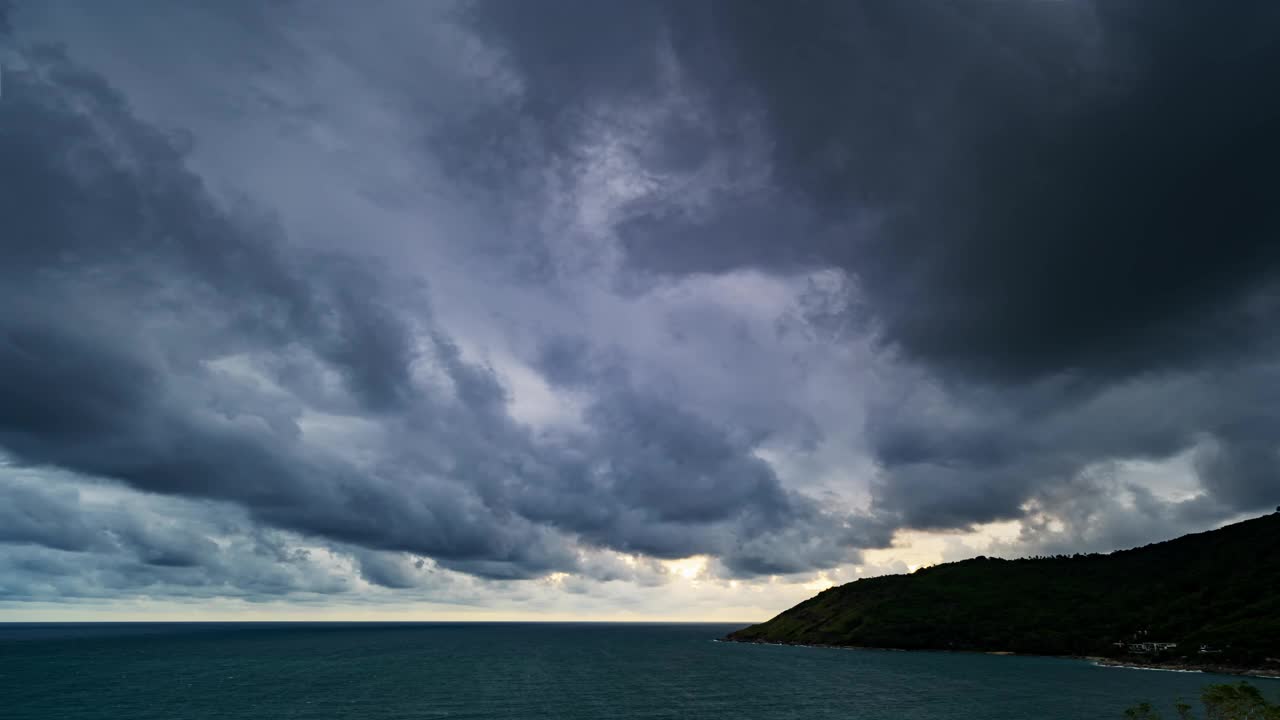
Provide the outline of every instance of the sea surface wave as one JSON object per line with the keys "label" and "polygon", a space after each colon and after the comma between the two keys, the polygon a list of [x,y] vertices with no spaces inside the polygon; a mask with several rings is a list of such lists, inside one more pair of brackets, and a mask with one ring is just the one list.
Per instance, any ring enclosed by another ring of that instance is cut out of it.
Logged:
{"label": "sea surface wave", "polygon": [[[1176,699],[1193,699],[1205,683],[1239,681],[1237,677],[1179,673],[1126,673],[1080,660],[977,654],[859,650],[828,652],[802,647],[712,642],[738,625],[377,623],[0,625],[0,716],[6,720],[173,719],[204,720],[490,718],[601,718],[762,719],[803,718],[1017,720],[1033,717],[1090,720],[1122,717],[1123,708],[1145,700],[1171,710]],[[1254,679],[1269,697],[1280,698],[1280,680]]]}

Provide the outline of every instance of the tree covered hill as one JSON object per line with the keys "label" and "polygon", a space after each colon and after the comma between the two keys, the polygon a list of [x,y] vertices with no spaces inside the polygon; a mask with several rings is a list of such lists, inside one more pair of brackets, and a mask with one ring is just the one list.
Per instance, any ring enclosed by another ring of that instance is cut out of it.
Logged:
{"label": "tree covered hill", "polygon": [[887,648],[1004,651],[1039,654],[1124,656],[1136,653],[1128,644],[1143,641],[1179,644],[1159,654],[1163,659],[1256,666],[1280,657],[1280,516],[1279,512],[1207,532],[1115,553],[1003,560],[983,557],[925,568],[910,574],[863,579],[825,591],[766,622],[734,632],[727,639],[738,641],[844,645]]}

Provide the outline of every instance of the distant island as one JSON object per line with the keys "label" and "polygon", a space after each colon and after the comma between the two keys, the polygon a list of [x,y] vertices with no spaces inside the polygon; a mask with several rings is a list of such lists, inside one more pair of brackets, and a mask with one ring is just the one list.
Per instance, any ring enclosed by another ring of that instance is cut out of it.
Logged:
{"label": "distant island", "polygon": [[982,557],[924,568],[910,574],[864,579],[829,589],[765,622],[729,634],[727,641],[878,648],[970,651],[1091,657],[1113,663],[1280,676],[1280,508],[1276,513],[1206,532],[1110,554],[1039,557],[1011,560]]}

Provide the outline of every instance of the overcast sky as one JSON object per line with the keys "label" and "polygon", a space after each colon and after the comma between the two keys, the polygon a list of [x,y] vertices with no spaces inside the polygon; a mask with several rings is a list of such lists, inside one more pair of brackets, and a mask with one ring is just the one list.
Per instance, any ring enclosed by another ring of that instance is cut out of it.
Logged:
{"label": "overcast sky", "polygon": [[1280,504],[1280,180],[1280,3],[715,1],[64,2],[15,0],[0,15],[0,619],[329,618],[763,619],[831,584],[976,555],[1109,551],[1216,527]]}

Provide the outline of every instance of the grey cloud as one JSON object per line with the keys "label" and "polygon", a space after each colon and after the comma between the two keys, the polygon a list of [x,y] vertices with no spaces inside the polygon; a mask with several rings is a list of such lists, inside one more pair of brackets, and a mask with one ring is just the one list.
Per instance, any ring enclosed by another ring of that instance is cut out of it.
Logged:
{"label": "grey cloud", "polygon": [[[1224,518],[1237,519],[1243,515],[1220,505],[1209,495],[1181,499],[1160,497],[1145,485],[1132,481],[1119,467],[1103,465],[1094,467],[1059,485],[1040,489],[1030,501],[1032,513],[1023,520],[1018,537],[996,542],[986,550],[985,554],[1009,557],[1105,552],[1120,548],[1132,548],[1168,539],[1170,535],[1204,531],[1219,526]],[[973,556],[972,549],[958,548],[953,560]]]}
{"label": "grey cloud", "polygon": [[133,119],[118,94],[52,50],[29,53],[30,68],[8,78],[4,105],[5,207],[15,254],[7,265],[3,325],[0,434],[6,447],[27,462],[61,465],[81,472],[123,479],[143,489],[238,501],[269,522],[362,543],[448,555],[521,558],[534,542],[513,537],[523,530],[497,521],[483,506],[467,512],[467,489],[413,479],[404,467],[391,479],[298,440],[290,423],[274,407],[258,425],[256,397],[243,397],[232,408],[206,407],[206,396],[222,387],[208,363],[272,354],[276,348],[296,348],[341,378],[356,413],[386,413],[413,400],[418,413],[476,411],[476,421],[492,420],[480,406],[495,385],[458,360],[445,337],[437,333],[436,349],[458,394],[456,405],[437,405],[410,388],[411,343],[407,328],[368,273],[336,259],[287,256],[271,228],[237,221],[211,201],[166,138]]}
{"label": "grey cloud", "polygon": [[[6,310],[0,316],[0,442],[23,463],[118,479],[142,490],[237,503],[262,523],[370,549],[427,555],[446,568],[492,578],[526,578],[578,567],[576,544],[669,557],[708,553],[754,558],[733,567],[803,569],[840,560],[851,550],[824,538],[832,518],[783,488],[768,464],[753,456],[754,442],[672,403],[601,386],[589,412],[591,428],[553,442],[539,441],[508,414],[509,395],[492,369],[470,361],[435,320],[420,291],[379,266],[307,251],[289,242],[271,220],[226,210],[185,166],[181,144],[136,119],[119,93],[54,49],[24,50],[28,66],[8,79],[3,107],[4,204],[15,254],[4,270]],[[138,543],[143,564],[155,567],[198,567],[211,548],[194,540],[161,548],[166,531],[133,528],[119,540]],[[316,444],[304,429],[318,412],[340,427],[373,428],[360,450]],[[395,586],[408,582],[374,553],[360,566],[371,583]],[[817,551],[751,545],[753,536],[787,533],[817,544]]]}
{"label": "grey cloud", "polygon": [[[884,473],[876,488],[877,505],[887,512],[897,512],[910,527],[957,528],[975,523],[1023,517],[1027,502],[1047,493],[1058,498],[1090,488],[1079,479],[1093,466],[1116,460],[1166,461],[1183,452],[1196,451],[1195,474],[1205,498],[1184,521],[1198,527],[1208,516],[1220,519],[1269,507],[1280,493],[1280,458],[1274,432],[1274,364],[1264,363],[1213,374],[1155,375],[1098,390],[1060,382],[1048,382],[1019,390],[942,390],[940,386],[923,385],[893,408],[884,408],[868,431]],[[1172,528],[1184,524],[1169,515]]]}
{"label": "grey cloud", "polygon": [[566,387],[575,387],[594,380],[604,371],[598,367],[600,360],[593,357],[592,348],[584,338],[564,335],[559,335],[550,338],[541,344],[537,351],[535,366],[547,381],[556,385]]}
{"label": "grey cloud", "polygon": [[0,542],[37,544],[60,550],[85,550],[101,540],[95,531],[85,524],[79,512],[77,496],[71,492],[65,491],[53,493],[41,491],[37,488],[20,486],[9,490],[5,495],[5,503],[0,508]]}
{"label": "grey cloud", "polygon": [[[771,466],[754,454],[760,438],[743,426],[725,427],[684,408],[652,389],[638,390],[625,370],[595,356],[576,342],[553,339],[543,359],[555,365],[557,374],[593,389],[596,399],[583,416],[594,432],[588,437],[577,437],[559,465],[538,484],[525,486],[515,501],[521,515],[570,529],[599,546],[673,559],[696,553],[718,556],[730,570],[746,575],[800,572],[856,558],[855,548],[887,546],[892,531],[882,519],[829,508],[784,487]],[[570,348],[575,359],[585,361],[586,369],[562,356]]]}
{"label": "grey cloud", "polygon": [[[357,163],[362,139],[322,117],[345,98],[309,98],[308,61],[369,91],[359,101],[410,139],[403,174],[351,182],[381,207],[424,204],[421,258],[412,235],[368,260],[378,224],[322,243],[294,229],[325,224],[268,216],[273,198],[219,199],[190,154],[205,139],[142,122],[120,91],[58,50],[13,45],[0,111],[0,210],[7,222],[0,278],[0,445],[27,468],[56,467],[247,513],[240,551],[272,591],[346,589],[275,540],[282,529],[349,553],[356,572],[374,587],[422,591],[426,569],[508,580],[566,572],[655,583],[662,573],[602,559],[615,550],[649,561],[707,554],[720,575],[793,574],[855,561],[861,549],[887,546],[896,528],[956,529],[991,520],[1023,518],[1031,544],[1130,542],[1108,500],[1125,495],[1141,527],[1200,527],[1277,501],[1274,383],[1275,218],[1266,205],[1278,104],[1262,88],[1279,63],[1274,7],[1247,2],[1224,12],[1115,3],[954,5],[818,2],[801,6],[690,3],[480,2],[452,11],[393,4],[356,12],[346,6],[226,6],[207,16],[174,9],[183,33],[208,20],[234,41],[222,51],[286,73],[254,75],[250,106],[278,128],[343,147],[342,165]],[[106,552],[101,585],[253,584],[206,531],[120,518],[95,526],[78,498],[23,489],[0,512],[0,539],[24,578],[54,577]],[[1176,504],[1088,473],[1122,460],[1164,461],[1189,451],[1203,497]],[[518,420],[519,376],[499,371],[513,357],[535,372],[533,402],[563,402],[574,421],[537,428]],[[482,219],[438,226],[418,193],[435,184]],[[1070,521],[1065,535],[1039,525],[1045,512]],[[289,202],[314,189],[300,173]]]}
{"label": "grey cloud", "polygon": [[405,589],[419,586],[423,581],[426,574],[424,561],[420,558],[414,558],[401,554],[393,554],[364,551],[357,551],[356,556],[361,576],[370,583],[393,589]]}
{"label": "grey cloud", "polygon": [[[721,126],[740,113],[756,114],[767,125],[777,189],[761,197],[729,197],[695,217],[665,208],[644,211],[621,228],[633,260],[664,272],[713,272],[739,266],[836,265],[857,274],[890,343],[937,367],[997,379],[1031,378],[1060,371],[1123,373],[1154,367],[1181,367],[1200,358],[1248,349],[1265,322],[1248,303],[1260,287],[1270,287],[1280,260],[1268,239],[1277,229],[1266,199],[1268,171],[1279,148],[1268,131],[1280,109],[1264,88],[1280,60],[1273,33],[1280,19],[1269,2],[1240,3],[1229,11],[1119,3],[948,5],[818,2],[797,8],[733,3],[642,5],[617,18],[597,19],[571,2],[554,6],[574,23],[521,18],[519,4],[498,2],[480,24],[511,56],[547,106],[561,110],[542,125],[571,146],[578,107],[654,97],[662,67],[658,51],[668,46],[685,78],[711,97]],[[603,51],[593,44],[624,21],[631,31]]]}
{"label": "grey cloud", "polygon": [[[511,3],[489,3],[476,28],[504,51],[544,104],[537,118],[552,148],[585,144],[582,108],[661,101],[663,76],[674,66],[687,92],[707,100],[713,127],[729,128],[743,115],[760,121],[771,172],[759,186],[717,185],[700,206],[642,199],[620,211],[615,230],[633,271],[687,276],[750,267],[781,273],[808,267],[840,267],[856,280],[858,299],[835,325],[875,336],[904,369],[890,374],[870,412],[867,440],[882,471],[873,490],[876,507],[908,527],[951,528],[1024,516],[1027,500],[1056,487],[1072,487],[1083,468],[1113,460],[1162,459],[1208,442],[1197,469],[1216,517],[1267,506],[1278,498],[1275,425],[1268,403],[1277,289],[1276,218],[1267,199],[1279,148],[1273,132],[1280,108],[1266,84],[1280,66],[1280,12],[1269,2],[1245,2],[1228,10],[1121,3],[923,5],[817,1],[801,8],[733,3],[653,3],[628,12],[630,33],[602,66],[591,38],[608,36],[611,19],[595,22],[570,2],[556,8],[579,19],[543,36]],[[733,134],[711,134],[704,145],[726,152],[754,153],[758,147]],[[634,142],[662,147],[667,140],[657,131]],[[685,176],[653,166],[669,182]]]}
{"label": "grey cloud", "polygon": [[351,589],[349,580],[331,568],[315,563],[308,553],[286,543],[275,532],[256,528],[242,515],[209,504],[134,494],[86,501],[83,492],[103,490],[77,484],[66,478],[44,477],[9,467],[0,469],[0,501],[4,531],[0,536],[0,598],[9,600],[107,598],[151,593],[172,596],[210,597],[217,595],[257,599],[296,593],[336,593]]}

